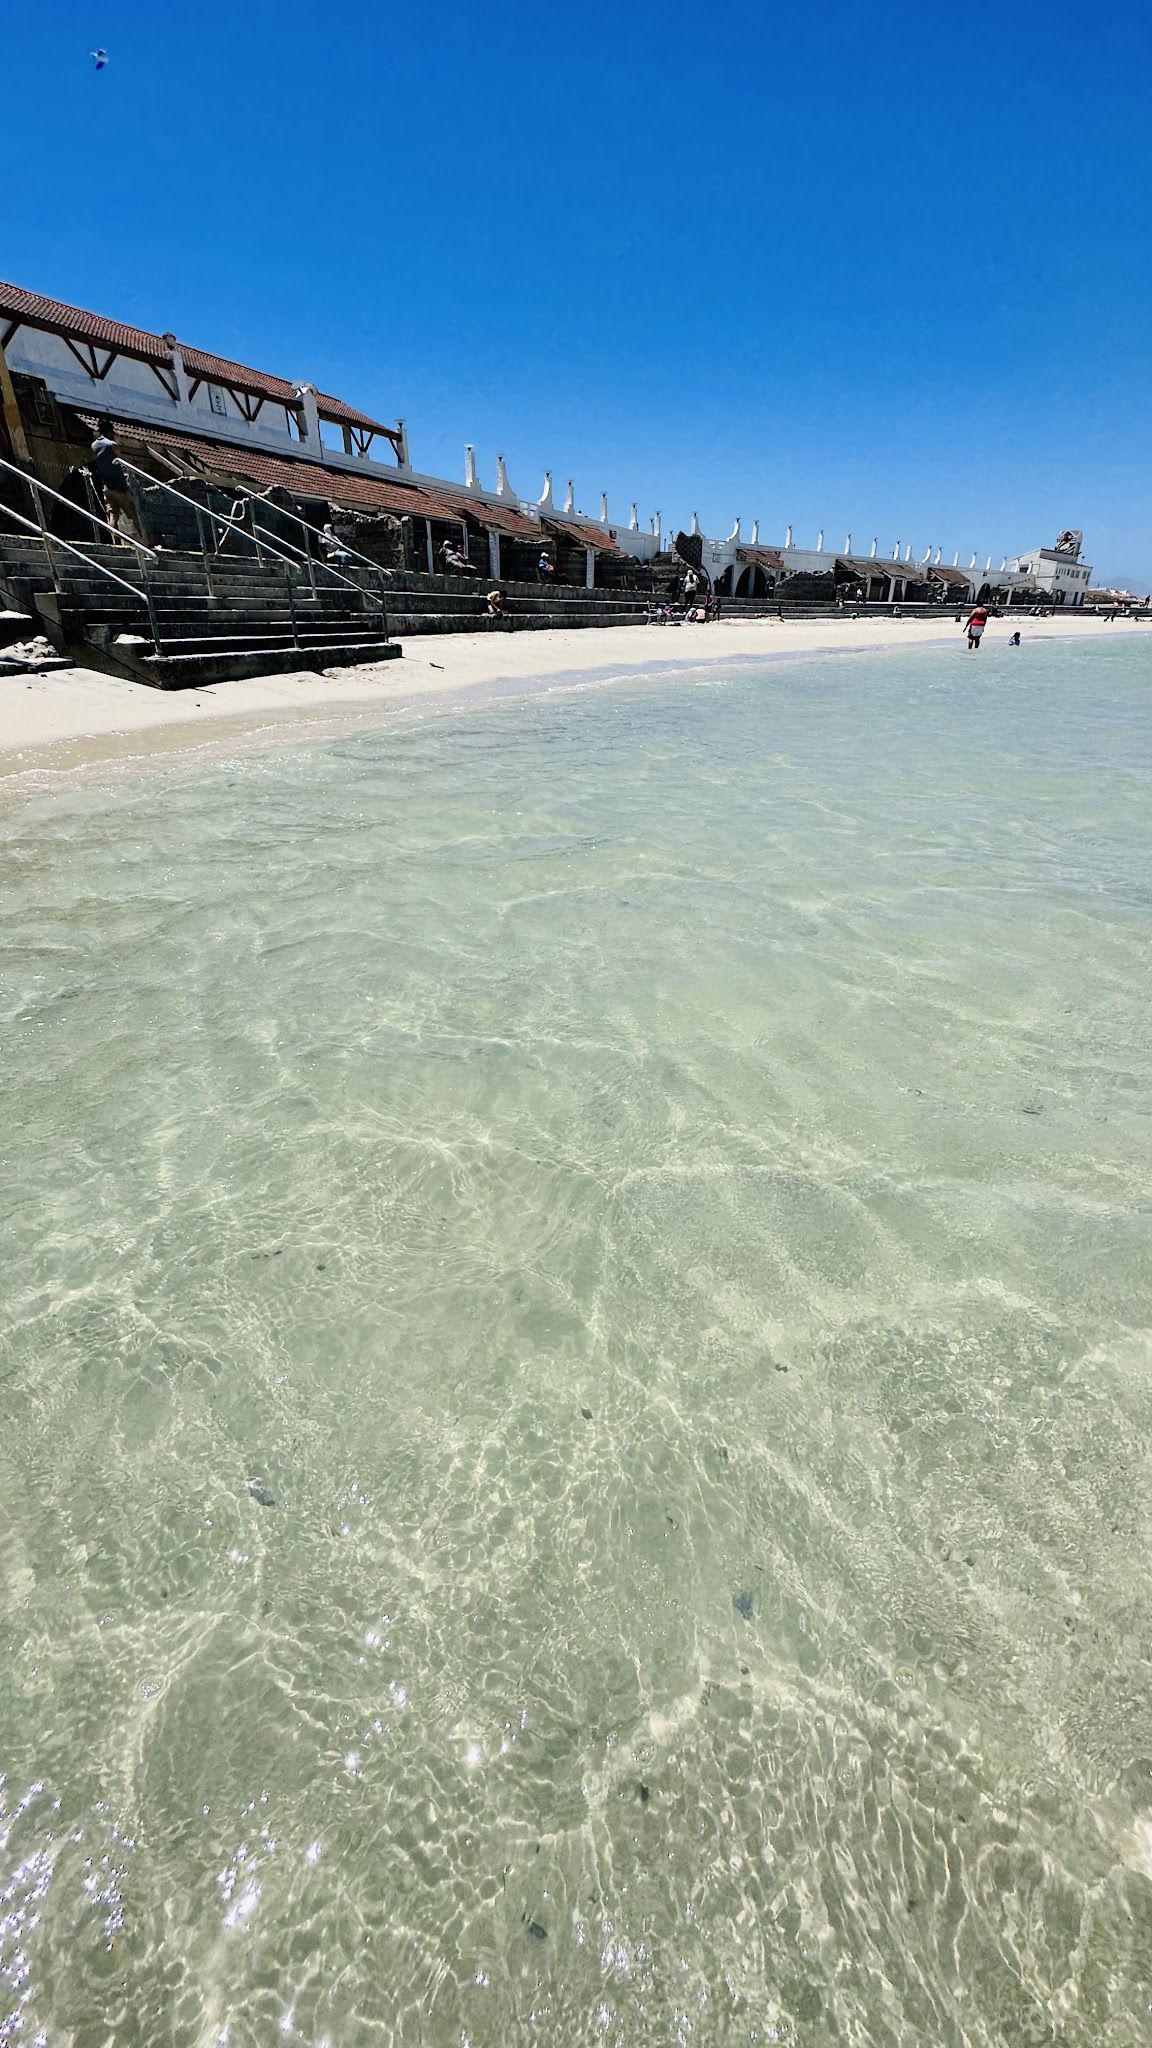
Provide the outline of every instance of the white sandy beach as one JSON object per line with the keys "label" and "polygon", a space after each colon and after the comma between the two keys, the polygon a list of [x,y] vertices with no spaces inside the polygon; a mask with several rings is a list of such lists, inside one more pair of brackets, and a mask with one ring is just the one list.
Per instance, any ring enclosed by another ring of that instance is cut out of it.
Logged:
{"label": "white sandy beach", "polygon": [[263,729],[347,710],[389,706],[432,695],[460,693],[502,683],[550,686],[559,678],[620,674],[647,668],[712,664],[728,659],[950,644],[972,661],[984,661],[1018,629],[1022,636],[1021,657],[1037,640],[1118,636],[1124,630],[1152,634],[1152,628],[1072,615],[991,620],[981,655],[968,656],[952,612],[943,618],[890,618],[721,622],[707,627],[636,627],[411,637],[403,642],[403,660],[328,672],[292,672],[170,693],[77,667],[42,676],[20,675],[0,681],[0,772],[9,776],[35,767],[72,766],[86,759],[112,759],[150,737],[161,748],[202,740],[208,728],[222,737],[248,726]]}

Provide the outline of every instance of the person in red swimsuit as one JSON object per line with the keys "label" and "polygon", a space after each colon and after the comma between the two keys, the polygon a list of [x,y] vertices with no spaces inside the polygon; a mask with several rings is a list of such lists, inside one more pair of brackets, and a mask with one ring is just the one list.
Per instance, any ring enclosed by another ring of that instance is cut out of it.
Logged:
{"label": "person in red swimsuit", "polygon": [[983,607],[977,606],[971,613],[967,622],[968,649],[978,651],[981,643],[981,638],[987,623],[987,612]]}

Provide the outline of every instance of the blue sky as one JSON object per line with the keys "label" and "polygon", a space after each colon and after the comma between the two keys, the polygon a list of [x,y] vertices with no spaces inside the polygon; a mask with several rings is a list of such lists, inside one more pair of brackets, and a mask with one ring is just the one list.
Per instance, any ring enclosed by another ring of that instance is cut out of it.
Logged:
{"label": "blue sky", "polygon": [[[427,6],[58,0],[4,18],[5,156],[10,180],[0,272],[19,283],[321,385],[389,418],[406,417],[417,468],[459,476],[468,439],[490,484],[499,451],[520,494],[537,495],[544,466],[577,482],[577,503],[685,521],[695,509],[710,532],[759,516],[763,539],[845,539],[1003,555],[1080,525],[1097,570],[1147,589],[1152,582],[1152,267],[1152,32],[1146,7],[1010,6],[987,13],[926,4],[701,7],[636,0],[620,8]],[[26,168],[25,204],[12,205],[15,167]],[[98,45],[111,55],[98,75],[86,53]]]}

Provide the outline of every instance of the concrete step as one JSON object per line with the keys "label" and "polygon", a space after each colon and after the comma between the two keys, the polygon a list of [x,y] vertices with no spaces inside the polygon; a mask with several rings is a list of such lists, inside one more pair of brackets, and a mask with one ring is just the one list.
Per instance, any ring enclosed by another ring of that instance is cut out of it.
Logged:
{"label": "concrete step", "polygon": [[643,615],[604,614],[600,609],[562,618],[538,614],[529,614],[497,620],[468,613],[415,613],[394,609],[389,612],[389,630],[396,637],[433,635],[457,632],[516,632],[528,630],[573,629],[580,627],[631,627],[645,624]]}
{"label": "concrete step", "polygon": [[[364,645],[367,638],[377,645],[376,636],[366,636],[363,631],[326,630],[318,628],[310,632],[301,630],[295,638],[289,630],[254,630],[210,635],[161,635],[160,650],[165,656],[222,654],[249,647],[278,647],[287,658],[298,649],[310,649],[317,646]],[[114,653],[119,651],[115,640],[111,645]]]}
{"label": "concrete step", "polygon": [[400,658],[402,651],[396,643],[367,640],[356,642],[318,643],[305,651],[288,653],[280,646],[247,647],[209,654],[181,653],[144,656],[132,669],[139,679],[161,689],[177,689],[197,686],[206,683],[302,669],[315,670],[383,662]]}
{"label": "concrete step", "polygon": [[[294,611],[300,618],[378,620],[383,616],[381,607],[320,603],[297,597],[290,606],[284,593],[239,599],[223,598],[206,600],[179,594],[153,598],[153,610],[158,618],[185,617],[189,619],[291,617]],[[127,615],[144,616],[147,610],[127,592],[111,590],[94,593],[68,591],[60,598],[63,610],[99,621]]]}

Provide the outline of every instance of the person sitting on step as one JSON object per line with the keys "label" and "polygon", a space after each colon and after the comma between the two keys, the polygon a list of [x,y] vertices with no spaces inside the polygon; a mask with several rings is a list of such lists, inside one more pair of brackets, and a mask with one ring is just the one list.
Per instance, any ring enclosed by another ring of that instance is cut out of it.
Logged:
{"label": "person sitting on step", "polygon": [[341,566],[351,564],[354,558],[338,537],[330,521],[321,528],[319,536],[319,547],[325,561],[331,565]]}

